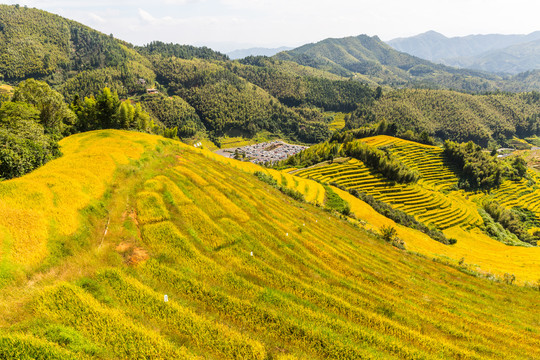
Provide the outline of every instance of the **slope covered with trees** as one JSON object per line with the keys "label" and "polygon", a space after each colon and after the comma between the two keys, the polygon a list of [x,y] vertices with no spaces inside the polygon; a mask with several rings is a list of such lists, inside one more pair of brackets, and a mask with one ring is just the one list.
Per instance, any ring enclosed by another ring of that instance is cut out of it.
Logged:
{"label": "slope covered with trees", "polygon": [[264,90],[240,77],[233,72],[223,63],[210,62],[199,59],[186,60],[173,57],[169,58],[160,58],[154,58],[157,78],[160,83],[168,87],[170,93],[184,98],[189,104],[195,108],[205,127],[215,135],[238,132],[242,134],[252,135],[261,130],[283,133],[305,142],[317,142],[329,137],[328,127],[321,113],[316,110],[309,112],[310,116],[302,116],[304,111],[287,108]]}
{"label": "slope covered with trees", "polygon": [[508,93],[499,93],[483,95],[472,95],[446,90],[403,90],[389,91],[370,107],[353,113],[347,119],[349,129],[383,120],[395,124],[403,129],[409,129],[417,133],[426,133],[444,140],[448,139],[460,142],[472,141],[484,147],[491,143],[497,142],[503,144],[514,136],[523,137],[539,134],[540,104],[540,97],[538,92],[516,94]]}
{"label": "slope covered with trees", "polygon": [[373,90],[365,83],[349,80],[345,81],[341,78],[325,76],[325,72],[318,72],[306,73],[303,77],[298,74],[302,69],[290,69],[292,62],[263,57],[249,57],[233,64],[233,71],[240,76],[266,90],[273,96],[277,98],[284,104],[288,106],[295,106],[306,105],[318,107],[328,111],[339,111],[348,112],[354,110],[359,104],[368,103],[374,96]]}
{"label": "slope covered with trees", "polygon": [[[508,81],[485,74],[463,71],[438,65],[395,51],[375,37],[360,36],[341,39],[328,39],[316,44],[309,44],[274,57],[249,57],[240,61],[231,61],[224,55],[210,49],[155,41],[145,46],[135,47],[72,21],[35,9],[2,5],[0,11],[2,46],[0,72],[7,81],[14,85],[28,77],[35,77],[45,81],[62,94],[67,103],[97,95],[106,87],[123,99],[141,100],[148,88],[157,88],[161,94],[155,101],[145,98],[146,108],[158,123],[174,125],[183,137],[192,136],[197,132],[216,141],[221,136],[251,136],[263,130],[293,140],[312,143],[327,140],[330,134],[328,125],[331,121],[323,112],[333,111],[346,112],[346,129],[353,129],[385,119],[392,126],[397,126],[392,135],[405,133],[408,128],[415,133],[458,141],[472,140],[484,146],[493,141],[501,143],[515,135],[521,137],[537,134],[538,104],[534,94],[473,96],[458,92],[416,90],[389,91],[388,85],[452,88],[470,91],[483,91],[496,89],[503,83],[514,91],[540,84],[537,72],[517,75],[514,80]],[[157,109],[156,103],[174,107],[169,111]],[[384,96],[380,85],[385,86]],[[162,100],[174,95],[174,99]]]}
{"label": "slope covered with trees", "polygon": [[349,37],[338,39],[327,39],[314,44],[309,44],[275,55],[279,59],[296,61],[301,64],[326,70],[342,76],[353,76],[358,73],[369,77],[379,83],[393,86],[411,84],[422,86],[441,88],[452,88],[467,91],[485,91],[494,89],[494,81],[498,80],[497,76],[466,70],[461,70],[437,64],[394,50],[375,36],[360,35],[356,37]]}
{"label": "slope covered with trees", "polygon": [[[540,39],[540,32],[538,31],[525,35],[509,35],[497,34],[471,35],[460,37],[448,37],[434,31],[430,31],[411,37],[393,39],[387,42],[391,46],[397,50],[403,52],[431,61],[455,66],[459,64],[454,61],[463,57],[475,57],[493,51],[515,45],[526,43]],[[501,72],[499,69],[494,72]]]}
{"label": "slope covered with trees", "polygon": [[178,137],[189,137],[194,135],[200,131],[205,131],[205,127],[202,122],[195,109],[188,103],[185,100],[178,96],[167,97],[162,94],[144,96],[141,103],[144,109],[166,126],[170,128],[178,128]]}
{"label": "slope covered with trees", "polygon": [[523,74],[517,74],[512,77],[502,77],[498,75],[477,70],[461,69],[435,63],[395,50],[375,36],[358,35],[360,36],[335,39],[326,39],[314,44],[309,44],[275,55],[277,59],[294,61],[300,64],[314,67],[340,75],[349,77],[366,78],[380,85],[414,87],[440,89],[451,89],[468,92],[482,92],[499,90],[510,91],[525,91],[538,90],[539,77],[537,73],[529,74],[530,79],[526,82],[519,81]]}
{"label": "slope covered with trees", "polygon": [[118,65],[127,59],[128,55],[121,43],[110,36],[105,35],[78,23],[37,9],[16,6],[0,5],[0,72],[6,80],[24,79],[28,77],[59,76],[72,72]]}
{"label": "slope covered with trees", "polygon": [[[287,80],[278,80],[280,89],[270,95],[265,89],[271,89],[267,82],[255,82],[257,76],[252,76],[245,65],[233,63],[224,55],[207,48],[198,48],[188,45],[168,44],[157,41],[141,47],[135,47],[77,23],[40,10],[3,5],[0,8],[0,24],[3,29],[3,60],[0,72],[6,80],[16,85],[18,81],[33,77],[46,81],[63,95],[67,102],[77,101],[83,102],[86,97],[95,97],[106,87],[123,99],[130,97],[138,101],[148,88],[157,88],[162,94],[178,96],[171,103],[175,109],[168,111],[158,110],[154,103],[159,101],[145,100],[148,104],[147,108],[158,122],[175,125],[183,136],[191,136],[198,132],[209,135],[213,139],[227,133],[251,136],[260,131],[270,131],[285,137],[307,142],[315,142],[326,139],[329,135],[326,117],[316,110],[293,109],[286,106],[317,106],[332,109],[353,109],[358,101],[371,97],[370,89],[360,84],[345,83],[328,79],[336,76],[290,63],[281,70]],[[277,98],[273,96],[287,92],[288,82],[293,76],[301,78],[302,87],[307,89],[307,101],[303,89],[293,91],[291,95]],[[185,116],[184,111],[189,107],[196,111]],[[282,104],[280,100],[293,100]],[[188,103],[179,105],[183,101]]]}

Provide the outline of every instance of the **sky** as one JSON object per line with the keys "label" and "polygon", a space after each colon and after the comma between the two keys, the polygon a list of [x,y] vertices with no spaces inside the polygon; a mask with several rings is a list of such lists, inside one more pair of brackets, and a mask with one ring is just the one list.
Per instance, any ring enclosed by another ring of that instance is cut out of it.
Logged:
{"label": "sky", "polygon": [[379,36],[383,40],[416,35],[433,29],[449,37],[473,34],[525,34],[540,30],[540,1],[536,0],[328,0],[111,0],[15,0],[17,1],[0,1],[5,4],[18,4],[41,9],[78,21],[102,32],[137,45],[144,45],[154,40],[208,47],[224,52],[251,47],[274,47],[287,46],[294,47],[332,37],[336,38],[363,34]]}

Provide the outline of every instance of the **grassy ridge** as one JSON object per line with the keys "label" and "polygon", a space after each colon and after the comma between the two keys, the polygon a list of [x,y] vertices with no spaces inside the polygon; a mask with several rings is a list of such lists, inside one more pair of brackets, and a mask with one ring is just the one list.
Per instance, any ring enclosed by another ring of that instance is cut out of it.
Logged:
{"label": "grassy ridge", "polygon": [[[103,242],[93,242],[90,251],[80,251],[45,272],[28,272],[28,278],[0,287],[0,353],[10,350],[3,344],[14,344],[26,354],[36,351],[58,358],[132,358],[139,357],[170,358],[209,357],[219,359],[242,358],[310,359],[351,358],[447,359],[538,358],[540,335],[537,290],[485,280],[431,260],[396,249],[348,221],[306,202],[297,202],[255,178],[251,173],[262,168],[169,141],[117,171],[103,202],[109,220]],[[66,158],[83,143],[97,153],[104,144],[103,133],[110,134],[109,145],[129,135],[121,132],[96,132],[64,140]],[[311,189],[313,182],[271,171],[283,186]],[[384,221],[359,202],[353,202],[337,188],[332,191],[350,203],[352,212],[365,212],[365,221]],[[398,228],[408,247],[423,239]],[[154,136],[133,134],[133,142],[153,144]],[[98,239],[102,239],[103,227],[100,223]]]}

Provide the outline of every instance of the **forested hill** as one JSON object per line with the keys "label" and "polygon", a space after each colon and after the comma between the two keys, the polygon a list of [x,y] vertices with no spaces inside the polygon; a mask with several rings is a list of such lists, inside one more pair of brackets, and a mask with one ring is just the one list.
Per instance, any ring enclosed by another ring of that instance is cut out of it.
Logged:
{"label": "forested hill", "polygon": [[[21,81],[31,77],[45,81],[69,103],[77,108],[86,97],[98,96],[106,87],[121,100],[126,99],[140,103],[155,124],[177,130],[181,139],[196,136],[209,139],[219,146],[222,136],[252,136],[263,133],[270,137],[279,137],[307,143],[323,141],[330,137],[331,112],[353,113],[348,119],[348,126],[352,127],[383,118],[398,125],[414,124],[416,130],[450,140],[471,139],[483,144],[493,139],[501,143],[505,136],[537,134],[538,108],[527,106],[526,115],[510,109],[511,119],[491,103],[478,112],[468,110],[468,104],[483,98],[450,91],[444,92],[390,93],[390,87],[406,87],[449,88],[473,92],[484,92],[501,88],[512,91],[520,91],[526,88],[540,89],[540,72],[528,72],[509,79],[472,71],[466,71],[435,64],[394,50],[375,37],[362,36],[326,40],[281,53],[274,57],[253,57],[232,61],[225,55],[210,49],[155,41],[145,46],[136,47],[78,23],[44,11],[15,6],[0,5],[0,71],[3,81],[15,86]],[[436,106],[442,93],[450,106],[440,110],[441,114],[433,114],[425,105]],[[522,104],[525,95],[505,98],[512,104]],[[147,89],[156,89],[153,94],[147,94]],[[493,119],[502,119],[495,127]]]}
{"label": "forested hill", "polygon": [[78,23],[44,11],[16,6],[0,5],[0,72],[6,80],[11,80],[62,74],[116,65],[124,62],[131,57],[135,56],[120,42],[111,37]]}
{"label": "forested hill", "polygon": [[[346,82],[338,76],[294,63],[274,62],[252,59],[242,63],[233,62],[225,55],[210,49],[155,41],[145,46],[133,46],[78,23],[44,11],[17,6],[0,5],[1,52],[0,71],[3,80],[15,86],[21,81],[30,77],[45,81],[64,96],[67,103],[97,95],[106,87],[123,99],[129,98],[141,102],[155,122],[178,128],[180,137],[194,136],[197,132],[214,140],[228,133],[250,136],[261,131],[267,131],[282,137],[304,142],[317,142],[329,137],[328,120],[320,110],[352,111],[358,103],[371,101],[375,91],[360,82]],[[147,89],[157,88],[158,95],[146,96]],[[318,109],[298,108],[314,106]]]}
{"label": "forested hill", "polygon": [[358,73],[378,79],[378,83],[393,85],[403,85],[411,82],[422,83],[427,86],[452,88],[469,91],[482,91],[489,90],[492,86],[490,82],[498,79],[494,76],[478,72],[454,69],[446,66],[433,63],[395,50],[383,42],[376,36],[358,35],[360,36],[335,39],[327,39],[314,44],[308,44],[292,50],[275,55],[281,59],[295,61],[302,64],[319,68],[344,76],[353,76]]}
{"label": "forested hill", "polygon": [[505,35],[499,34],[473,35],[449,38],[434,31],[430,31],[413,37],[393,39],[387,43],[395,49],[431,61],[457,67],[481,70],[496,73],[504,73],[515,74],[540,68],[538,60],[540,52],[540,30],[526,35]]}
{"label": "forested hill", "polygon": [[489,144],[504,144],[514,137],[523,138],[540,135],[540,93],[536,92],[515,94],[511,93],[497,93],[481,95],[474,95],[445,90],[401,89],[386,93],[368,109],[359,109],[346,118],[347,128],[357,128],[373,122],[384,120],[398,127],[398,133],[408,130],[419,134],[423,132],[441,139],[463,142],[472,141],[485,147]]}
{"label": "forested hill", "polygon": [[473,70],[459,69],[431,62],[396,50],[383,42],[376,36],[358,35],[360,36],[335,39],[326,39],[313,44],[307,44],[295,49],[277,54],[277,59],[294,61],[303,65],[315,67],[343,76],[355,76],[362,75],[381,85],[450,89],[469,92],[482,92],[498,90],[523,91],[538,90],[540,81],[538,74],[533,74],[533,78],[524,83],[520,81],[519,76],[504,78],[494,74]]}

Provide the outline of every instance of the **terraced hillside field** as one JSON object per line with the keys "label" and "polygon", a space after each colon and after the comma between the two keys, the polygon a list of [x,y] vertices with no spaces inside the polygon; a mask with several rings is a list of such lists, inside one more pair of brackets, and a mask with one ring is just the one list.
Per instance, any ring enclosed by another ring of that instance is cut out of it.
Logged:
{"label": "terraced hillside field", "polygon": [[[540,357],[540,313],[537,289],[490,281],[393,247],[351,223],[313,205],[291,199],[250,174],[257,165],[214,160],[215,155],[154,136],[115,131],[103,131],[73,136],[62,141],[64,157],[48,164],[33,174],[0,184],[1,203],[16,201],[14,190],[34,183],[33,191],[26,201],[37,200],[25,209],[15,209],[3,223],[1,262],[11,266],[2,268],[3,282],[0,291],[0,358],[74,359],[79,358],[124,359],[128,358],[181,359],[186,358],[239,359],[532,359]],[[42,218],[50,231],[42,237],[31,236],[38,229],[28,228],[25,245],[13,239],[13,234],[23,230],[24,217]],[[95,191],[77,175],[81,170],[102,179],[99,169],[107,164],[113,170]],[[18,247],[44,247],[39,258],[29,255],[15,262]],[[61,211],[77,213],[75,226],[63,229]],[[54,185],[69,180],[68,186],[61,188]],[[80,197],[85,201],[63,201]],[[52,199],[41,204],[38,199]]]}
{"label": "terraced hillside field", "polygon": [[397,184],[374,172],[360,161],[352,159],[345,162],[329,164],[289,172],[298,176],[312,179],[326,183],[335,183],[347,189],[356,189],[373,196],[377,199],[390,204],[394,207],[414,216],[421,221],[435,226],[443,230],[457,226],[469,230],[482,224],[482,220],[476,209],[478,205],[468,201],[466,193],[459,191],[447,191],[457,184],[457,178],[455,174],[444,161],[441,148],[423,145],[387,136],[378,136],[362,140],[370,145],[387,150],[412,169],[417,170],[421,177],[417,184]]}
{"label": "terraced hillside field", "polygon": [[540,179],[533,171],[529,171],[529,176],[531,180],[527,179],[523,179],[516,181],[507,180],[503,182],[499,188],[492,190],[488,197],[484,194],[479,194],[475,197],[481,198],[492,199],[496,201],[507,208],[519,207],[527,209],[534,213],[538,217],[540,218]]}
{"label": "terraced hillside field", "polygon": [[[457,183],[457,179],[454,166],[446,162],[442,155],[442,149],[386,136],[377,136],[363,140],[369,144],[381,148],[386,148],[401,161],[411,168],[417,170],[421,175],[422,180],[418,183],[425,187],[431,187],[436,190],[446,192],[454,187]],[[494,200],[509,209],[518,206],[529,210],[540,217],[540,178],[532,171],[528,172],[529,179],[522,179],[518,181],[506,180],[497,188],[492,189],[487,193],[459,192],[470,200],[474,200],[479,204],[486,200]],[[456,192],[449,192],[450,196]]]}

